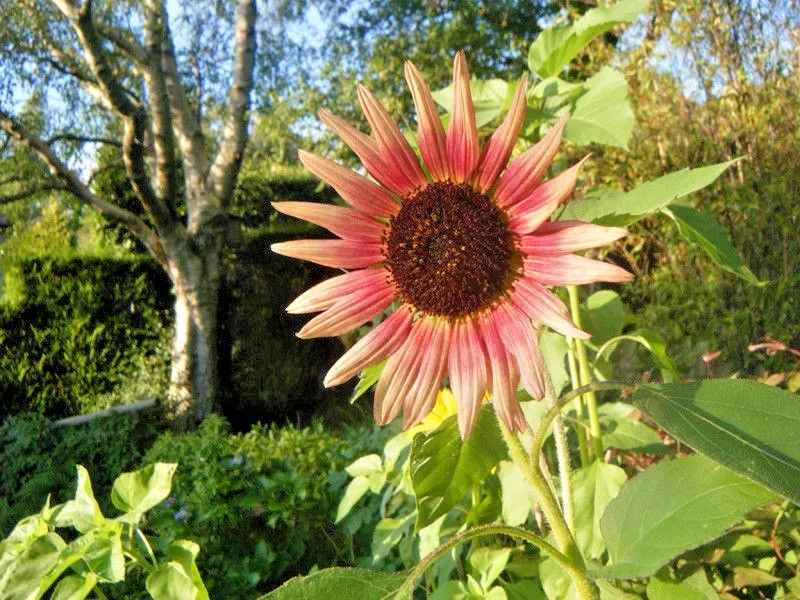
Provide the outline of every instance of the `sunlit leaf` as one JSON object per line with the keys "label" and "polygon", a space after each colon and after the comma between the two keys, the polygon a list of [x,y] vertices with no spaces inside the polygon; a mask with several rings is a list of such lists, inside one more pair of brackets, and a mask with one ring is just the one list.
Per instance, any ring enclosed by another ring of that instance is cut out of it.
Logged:
{"label": "sunlit leaf", "polygon": [[797,434],[800,429],[800,397],[771,386],[750,380],[707,380],[699,382],[652,385],[643,386],[631,397],[631,402],[676,438],[738,473],[760,483],[795,502],[800,504],[800,439]]}
{"label": "sunlit leaf", "polygon": [[650,576],[672,559],[684,552],[720,536],[730,527],[741,520],[747,511],[774,498],[773,493],[700,455],[661,461],[625,483],[616,498],[610,502],[601,520],[601,529],[612,564],[597,571],[598,576],[610,578],[629,578]]}
{"label": "sunlit leaf", "polygon": [[599,556],[604,552],[605,547],[600,528],[600,519],[608,504],[618,493],[621,487],[627,479],[626,472],[617,466],[596,461],[590,465],[575,471],[572,479],[574,494],[576,540],[585,558],[594,558]]}
{"label": "sunlit leaf", "polygon": [[260,600],[333,600],[388,600],[398,590],[405,580],[406,572],[391,573],[355,568],[330,568],[321,570],[311,575],[291,579],[275,590],[260,598]]}
{"label": "sunlit leaf", "polygon": [[413,440],[410,458],[410,472],[417,501],[418,517],[416,529],[426,526],[458,504],[474,484],[482,482],[485,477],[507,454],[495,413],[490,407],[485,406],[481,409],[476,425],[467,440],[462,442],[455,415],[448,417],[435,431],[419,433]]}
{"label": "sunlit leaf", "polygon": [[639,14],[647,8],[648,0],[623,0],[611,6],[591,9],[576,22],[570,25],[548,28],[532,44],[529,51],[529,69],[544,79],[556,75],[594,38],[621,23],[629,23]]}
{"label": "sunlit leaf", "polygon": [[680,233],[686,240],[702,249],[713,262],[725,270],[731,272],[752,285],[762,286],[768,283],[760,281],[744,263],[740,255],[729,239],[726,231],[707,214],[697,211],[690,207],[676,204],[662,210],[674,220]]}
{"label": "sunlit leaf", "polygon": [[685,169],[671,173],[641,185],[626,193],[609,190],[605,190],[595,195],[589,195],[582,201],[570,202],[559,216],[561,220],[569,219],[587,221],[607,225],[627,226],[650,214],[657,212],[673,202],[711,184],[729,167],[737,161],[733,160],[713,165],[692,169]]}
{"label": "sunlit leaf", "polygon": [[627,99],[627,83],[623,74],[615,69],[605,67],[583,84],[586,90],[576,101],[570,117],[564,129],[564,138],[580,145],[595,143],[607,144],[626,149],[634,126],[634,116]]}

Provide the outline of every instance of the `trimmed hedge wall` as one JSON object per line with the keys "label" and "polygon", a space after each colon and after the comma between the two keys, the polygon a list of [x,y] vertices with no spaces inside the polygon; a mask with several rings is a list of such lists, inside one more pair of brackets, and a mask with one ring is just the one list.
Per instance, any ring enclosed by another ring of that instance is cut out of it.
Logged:
{"label": "trimmed hedge wall", "polygon": [[10,266],[6,275],[7,291],[13,290],[0,307],[0,416],[27,411],[41,412],[55,418],[95,410],[98,396],[111,391],[142,367],[141,358],[156,353],[165,338],[171,317],[170,281],[154,262],[145,258],[109,259],[86,257],[37,257],[22,259]]}

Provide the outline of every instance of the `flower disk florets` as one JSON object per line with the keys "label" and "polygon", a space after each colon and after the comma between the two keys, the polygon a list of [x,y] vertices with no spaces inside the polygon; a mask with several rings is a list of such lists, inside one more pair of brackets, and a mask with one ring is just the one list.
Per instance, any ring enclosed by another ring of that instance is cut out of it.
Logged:
{"label": "flower disk florets", "polygon": [[391,219],[384,239],[387,266],[402,298],[417,309],[431,315],[454,318],[470,315],[487,307],[502,294],[510,278],[515,255],[514,242],[504,214],[487,195],[479,193],[470,184],[439,181],[430,184],[406,200],[397,215]]}

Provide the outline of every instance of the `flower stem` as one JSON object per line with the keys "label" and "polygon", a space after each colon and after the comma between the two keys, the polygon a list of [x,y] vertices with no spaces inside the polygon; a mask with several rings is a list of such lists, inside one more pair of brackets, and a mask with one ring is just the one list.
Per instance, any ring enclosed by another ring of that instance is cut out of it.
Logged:
{"label": "flower stem", "polygon": [[490,535],[506,535],[524,540],[538,548],[549,556],[558,564],[567,571],[576,583],[582,600],[596,600],[597,596],[595,585],[588,576],[583,566],[579,567],[572,561],[541,537],[525,529],[503,525],[488,524],[476,527],[462,532],[450,538],[425,557],[411,570],[403,583],[394,596],[395,600],[410,598],[415,583],[440,557],[453,548],[462,543],[474,538]]}
{"label": "flower stem", "polygon": [[568,526],[557,500],[546,480],[538,464],[538,460],[541,452],[535,452],[529,456],[516,436],[507,429],[504,423],[500,422],[500,426],[512,460],[517,466],[533,489],[537,500],[556,540],[559,550],[565,554],[570,560],[584,568],[585,566],[572,533]]}
{"label": "flower stem", "polygon": [[[563,420],[560,413],[553,419],[553,432],[558,463],[562,502],[562,511],[568,527],[571,532],[575,532],[574,519],[574,506],[572,492],[572,472],[570,460],[570,454]],[[544,377],[545,383],[545,402],[549,408],[554,407],[557,401],[551,379],[545,369]],[[540,455],[534,454],[533,461]]]}
{"label": "flower stem", "polygon": [[613,381],[606,381],[604,382],[594,382],[590,384],[568,392],[562,395],[542,418],[538,427],[534,434],[531,452],[533,456],[540,455],[543,447],[550,424],[557,418],[561,410],[576,398],[589,392],[593,393],[602,390],[632,390],[636,388],[635,384]]}
{"label": "flower stem", "polygon": [[[574,408],[576,412],[576,418],[580,424],[575,429],[578,442],[580,460],[582,468],[590,465],[590,458],[587,443],[586,432],[583,426],[584,414],[584,405],[581,397],[579,396],[574,399]],[[578,369],[576,361],[576,357],[575,342],[574,338],[567,337],[568,347],[568,363],[571,385],[573,390],[581,386],[578,374]]]}
{"label": "flower stem", "polygon": [[[594,449],[595,459],[602,460],[603,448],[601,436],[601,431],[597,407],[597,399],[593,390],[586,393],[585,398],[589,416],[590,438]],[[575,338],[574,340],[578,360],[580,381],[583,387],[592,383],[592,376],[584,342],[580,339]],[[567,286],[570,302],[570,310],[572,318],[578,328],[582,328],[579,306],[579,295],[577,286]]]}

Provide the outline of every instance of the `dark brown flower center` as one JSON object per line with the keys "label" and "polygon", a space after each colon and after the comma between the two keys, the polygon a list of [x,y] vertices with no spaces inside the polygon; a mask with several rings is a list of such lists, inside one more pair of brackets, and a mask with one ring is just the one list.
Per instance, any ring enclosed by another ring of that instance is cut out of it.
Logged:
{"label": "dark brown flower center", "polygon": [[389,269],[403,299],[418,309],[429,314],[454,318],[467,315],[487,307],[505,290],[512,275],[515,254],[513,237],[508,228],[504,214],[486,195],[476,192],[470,185],[447,182],[435,182],[405,200],[398,214],[390,221],[385,241],[385,251]]}

